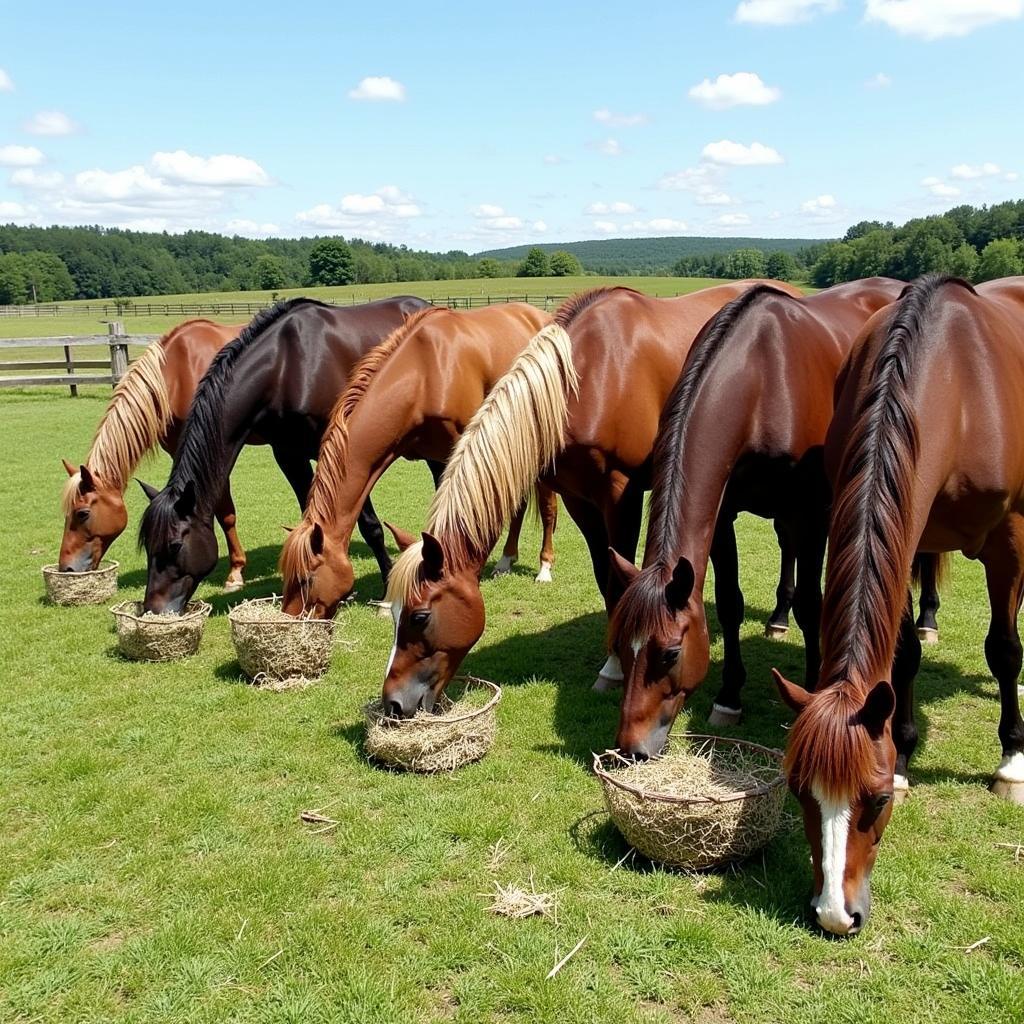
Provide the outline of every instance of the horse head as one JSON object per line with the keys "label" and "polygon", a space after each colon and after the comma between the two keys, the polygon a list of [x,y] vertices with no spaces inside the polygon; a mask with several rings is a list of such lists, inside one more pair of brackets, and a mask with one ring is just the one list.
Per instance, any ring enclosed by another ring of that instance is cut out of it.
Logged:
{"label": "horse head", "polygon": [[59,555],[59,567],[61,572],[79,572],[97,568],[109,547],[127,526],[127,512],[120,488],[110,484],[84,464],[77,467],[62,459],[69,478],[65,485],[62,500],[65,522]]}

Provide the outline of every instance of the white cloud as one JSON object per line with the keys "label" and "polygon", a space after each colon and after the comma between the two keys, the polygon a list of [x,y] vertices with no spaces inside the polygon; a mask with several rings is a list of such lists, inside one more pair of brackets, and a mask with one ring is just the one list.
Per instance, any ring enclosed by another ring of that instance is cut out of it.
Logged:
{"label": "white cloud", "polygon": [[864,82],[865,88],[872,89],[884,89],[892,85],[892,80],[890,76],[883,72],[878,72]]}
{"label": "white cloud", "polygon": [[406,89],[403,84],[387,76],[372,76],[363,78],[354,89],[348,91],[349,98],[356,100],[379,101],[396,101],[400,102],[406,100]]}
{"label": "white cloud", "polygon": [[[525,226],[522,218],[509,214],[501,205],[490,203],[484,203],[478,205],[471,211],[480,229],[489,232],[513,232],[521,230]],[[546,230],[546,225],[542,228],[533,228],[537,230]]]}
{"label": "white cloud", "polygon": [[805,201],[801,205],[801,211],[804,213],[819,216],[832,216],[838,208],[838,203],[835,197],[830,194],[823,194]]}
{"label": "white cloud", "polygon": [[0,223],[11,220],[17,220],[25,218],[28,212],[25,207],[19,203],[11,201],[0,201]]}
{"label": "white cloud", "polygon": [[13,167],[26,167],[37,166],[45,161],[44,155],[38,148],[31,146],[11,145],[0,146],[0,166]]}
{"label": "white cloud", "polygon": [[721,74],[713,82],[708,77],[688,91],[689,97],[709,109],[720,110],[740,105],[763,106],[777,101],[781,96],[781,90],[776,87],[766,85],[756,73],[748,72],[738,72],[734,74]]}
{"label": "white cloud", "polygon": [[414,197],[393,185],[385,185],[369,194],[351,193],[343,196],[337,206],[325,203],[318,204],[307,210],[299,211],[295,216],[296,221],[308,227],[339,231],[363,237],[381,239],[394,236],[400,233],[398,226],[401,221],[421,216],[422,211]]}
{"label": "white cloud", "polygon": [[533,230],[542,233],[546,232],[548,230],[548,226],[546,222],[542,220],[535,220],[531,226]]}
{"label": "white cloud", "polygon": [[41,189],[53,189],[60,185],[65,177],[59,172],[38,172],[29,167],[22,167],[12,173],[9,180],[11,184],[22,188]]}
{"label": "white cloud", "polygon": [[963,36],[981,27],[1000,21],[1020,18],[1024,10],[1024,0],[866,0],[865,20],[879,22],[901,34],[932,40],[944,37]]}
{"label": "white cloud", "polygon": [[564,158],[555,154],[546,154],[543,159],[544,164],[552,166],[561,164],[565,162]]}
{"label": "white cloud", "polygon": [[633,204],[623,201],[614,201],[609,203],[601,201],[598,201],[590,204],[583,213],[591,215],[601,215],[614,214],[623,215],[637,213],[637,208]]}
{"label": "white cloud", "polygon": [[1009,171],[1004,174],[1004,180],[1011,182],[1017,181],[1019,177],[1018,172]]}
{"label": "white cloud", "polygon": [[997,176],[1001,173],[1001,168],[996,164],[992,162],[986,162],[979,165],[971,165],[964,163],[959,164],[953,167],[950,172],[952,177],[960,179],[974,179],[993,176]]}
{"label": "white cloud", "polygon": [[657,183],[657,188],[667,191],[686,191],[693,194],[695,202],[700,205],[733,205],[740,202],[724,190],[721,183],[722,173],[720,168],[711,164],[705,164],[698,167],[692,167],[664,175]]}
{"label": "white cloud", "polygon": [[735,12],[736,22],[772,25],[786,25],[806,21],[819,14],[826,14],[836,12],[841,6],[840,0],[742,0]]}
{"label": "white cloud", "polygon": [[225,229],[230,234],[256,238],[272,236],[280,234],[280,227],[273,223],[259,223],[250,219],[242,218],[235,218],[226,222]]}
{"label": "white cloud", "polygon": [[618,230],[617,225],[613,222],[605,220],[597,220],[593,222],[594,228],[606,234],[613,233]]}
{"label": "white cloud", "polygon": [[930,176],[922,179],[921,184],[934,196],[941,198],[952,198],[960,195],[960,188],[949,184],[934,176]]}
{"label": "white cloud", "polygon": [[762,166],[782,164],[783,159],[776,149],[757,142],[747,145],[727,140],[721,140],[706,145],[702,151],[702,158],[716,164],[732,166]]}
{"label": "white cloud", "polygon": [[646,123],[648,119],[647,115],[639,112],[630,114],[614,112],[606,108],[601,108],[593,112],[593,120],[614,127],[633,127]]}
{"label": "white cloud", "polygon": [[246,157],[225,154],[208,157],[196,156],[181,149],[171,152],[156,152],[151,159],[151,166],[159,176],[169,181],[187,184],[216,187],[257,187],[269,185],[271,181],[265,170],[256,162]]}
{"label": "white cloud", "polygon": [[603,140],[590,144],[592,148],[602,155],[612,157],[617,157],[622,154],[623,148],[617,139],[610,137]]}
{"label": "white cloud", "polygon": [[0,68],[0,92],[10,92],[14,91],[14,84],[9,74],[2,68]]}
{"label": "white cloud", "polygon": [[682,233],[689,230],[685,221],[664,217],[656,218],[645,221],[634,221],[624,225],[624,230],[636,232],[650,232],[656,234],[663,234]]}
{"label": "white cloud", "polygon": [[750,225],[751,219],[749,215],[744,213],[730,213],[719,216],[717,220],[718,224],[728,227]]}
{"label": "white cloud", "polygon": [[474,216],[481,218],[488,218],[499,217],[503,215],[505,211],[501,206],[494,204],[488,204],[484,203],[477,206],[473,211]]}
{"label": "white cloud", "polygon": [[24,129],[31,134],[47,136],[65,136],[75,132],[77,127],[70,117],[62,112],[54,110],[40,111],[23,124]]}

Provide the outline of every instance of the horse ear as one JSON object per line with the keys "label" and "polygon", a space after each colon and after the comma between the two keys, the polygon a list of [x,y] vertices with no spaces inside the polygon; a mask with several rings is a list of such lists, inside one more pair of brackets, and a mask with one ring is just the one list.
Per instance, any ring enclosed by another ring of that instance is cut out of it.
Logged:
{"label": "horse ear", "polygon": [[810,693],[802,687],[788,680],[773,667],[772,676],[783,702],[792,710],[798,714],[802,711],[810,699]]}
{"label": "horse ear", "polygon": [[80,465],[79,471],[81,478],[81,482],[79,486],[79,491],[82,495],[95,491],[96,487],[94,478],[86,465]]}
{"label": "horse ear", "polygon": [[179,518],[183,520],[188,518],[194,513],[196,505],[196,493],[193,480],[189,480],[185,485],[181,495],[174,504],[175,511]]}
{"label": "horse ear", "polygon": [[610,571],[625,589],[640,572],[633,563],[621,555],[613,548],[609,546],[610,566]]}
{"label": "horse ear", "polygon": [[322,556],[324,548],[324,535],[321,523],[315,523],[310,531],[310,547],[314,556]]}
{"label": "horse ear", "polygon": [[64,467],[69,477],[74,476],[79,470],[72,464],[67,460],[62,458],[61,460]]}
{"label": "horse ear", "polygon": [[140,486],[147,498],[150,502],[156,497],[159,492],[157,488],[145,482],[140,479],[136,478]]}
{"label": "horse ear", "polygon": [[890,683],[886,681],[879,681],[866,696],[863,706],[857,715],[858,722],[864,725],[873,739],[878,739],[882,736],[886,724],[895,710],[895,693]]}
{"label": "horse ear", "polygon": [[669,608],[674,612],[680,612],[684,610],[694,587],[695,575],[692,564],[684,557],[680,557],[673,571],[672,577],[665,589],[665,595]]}
{"label": "horse ear", "polygon": [[385,521],[384,524],[391,533],[400,551],[404,551],[416,541],[416,537],[397,526]]}
{"label": "horse ear", "polygon": [[424,532],[422,536],[422,553],[424,569],[426,578],[435,581],[442,577],[444,565],[444,551],[439,541],[431,534]]}
{"label": "horse ear", "polygon": [[289,526],[284,524],[280,524],[283,531],[287,534],[291,534],[296,527]]}

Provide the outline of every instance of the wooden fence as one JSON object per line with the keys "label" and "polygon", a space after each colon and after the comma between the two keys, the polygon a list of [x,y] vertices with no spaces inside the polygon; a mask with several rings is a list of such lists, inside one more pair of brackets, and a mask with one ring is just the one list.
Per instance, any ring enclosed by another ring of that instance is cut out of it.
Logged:
{"label": "wooden fence", "polygon": [[[0,360],[0,387],[68,386],[72,396],[78,395],[78,385],[99,384],[116,385],[127,370],[130,361],[128,345],[147,345],[161,335],[125,335],[122,323],[115,321],[108,324],[108,334],[80,337],[64,337],[0,339],[0,349],[29,348],[63,348],[63,360]],[[107,344],[110,356],[106,359],[77,359],[74,350],[78,346]],[[24,370],[64,370],[62,374],[41,376],[25,376]],[[108,370],[103,374],[81,374],[81,370]],[[13,376],[6,376],[8,371],[21,371]]]}

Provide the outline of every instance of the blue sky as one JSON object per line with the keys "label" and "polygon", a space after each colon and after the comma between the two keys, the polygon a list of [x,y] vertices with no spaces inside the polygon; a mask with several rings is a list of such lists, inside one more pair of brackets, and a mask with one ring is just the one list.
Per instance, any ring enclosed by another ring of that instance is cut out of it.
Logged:
{"label": "blue sky", "polygon": [[957,205],[1018,198],[1024,185],[1024,135],[1020,129],[1024,0],[706,0],[635,5],[522,2],[485,13],[479,3],[182,3],[170,7],[131,3],[9,5],[0,42],[0,223],[93,223],[162,230],[197,228],[253,235],[337,233],[440,249],[477,250],[531,241],[673,234],[819,237],[835,235],[860,218],[904,220]]}

